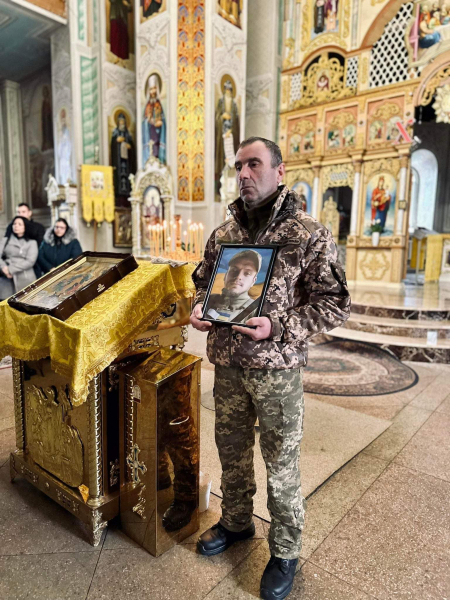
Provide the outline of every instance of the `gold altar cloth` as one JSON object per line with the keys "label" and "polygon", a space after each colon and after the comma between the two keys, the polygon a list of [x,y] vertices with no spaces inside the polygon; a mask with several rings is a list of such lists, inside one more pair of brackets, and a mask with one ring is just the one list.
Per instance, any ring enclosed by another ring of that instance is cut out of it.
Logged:
{"label": "gold altar cloth", "polygon": [[47,315],[28,315],[12,308],[4,301],[0,303],[0,358],[8,355],[21,360],[36,360],[50,356],[52,370],[68,379],[70,383],[71,401],[76,407],[87,399],[89,382],[125,350],[135,337],[156,321],[162,312],[179,299],[193,296],[195,291],[191,276],[196,265],[188,264],[175,268],[140,261],[138,268],[81,309],[64,322]]}

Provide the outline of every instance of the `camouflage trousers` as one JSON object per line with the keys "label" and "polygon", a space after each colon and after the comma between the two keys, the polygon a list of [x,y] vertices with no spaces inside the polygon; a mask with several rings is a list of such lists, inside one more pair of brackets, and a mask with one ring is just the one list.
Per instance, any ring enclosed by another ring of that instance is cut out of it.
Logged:
{"label": "camouflage trousers", "polygon": [[255,438],[255,422],[258,417],[260,430],[260,445],[267,471],[268,508],[271,518],[269,537],[269,547],[272,555],[290,559],[299,557],[301,547],[301,535],[304,523],[304,500],[301,494],[299,462],[300,442],[302,437],[304,406],[302,379],[302,369],[280,370],[250,369],[235,367],[215,366],[215,387],[214,388],[216,415],[215,430],[216,442],[222,467],[222,525],[232,531],[242,531],[251,524],[253,511],[253,497],[256,491],[253,462]]}

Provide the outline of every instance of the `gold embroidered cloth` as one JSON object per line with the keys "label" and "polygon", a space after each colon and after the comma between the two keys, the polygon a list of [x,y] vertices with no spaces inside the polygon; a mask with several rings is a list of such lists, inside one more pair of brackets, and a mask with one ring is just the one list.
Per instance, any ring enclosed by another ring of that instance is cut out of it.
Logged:
{"label": "gold embroidered cloth", "polygon": [[71,399],[75,406],[81,404],[86,400],[89,382],[125,350],[135,337],[156,321],[162,312],[179,299],[194,296],[195,290],[191,277],[195,265],[189,264],[176,268],[142,262],[137,269],[81,309],[64,322],[47,315],[28,315],[12,308],[4,301],[0,303],[0,358],[8,355],[21,360],[35,360],[50,356],[53,370],[69,380],[71,391]]}

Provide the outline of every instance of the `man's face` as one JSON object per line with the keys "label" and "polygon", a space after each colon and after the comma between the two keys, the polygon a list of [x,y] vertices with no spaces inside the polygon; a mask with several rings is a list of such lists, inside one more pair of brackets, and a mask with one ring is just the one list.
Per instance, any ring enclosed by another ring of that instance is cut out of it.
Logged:
{"label": "man's face", "polygon": [[125,131],[125,125],[126,127],[125,119],[119,118],[118,123],[118,129],[121,131]]}
{"label": "man's face", "polygon": [[254,263],[250,260],[244,259],[239,259],[230,264],[224,280],[225,289],[232,296],[237,296],[248,291],[256,282],[257,274]]}
{"label": "man's face", "polygon": [[257,206],[271,195],[275,193],[279,184],[282,180],[285,172],[284,162],[274,168],[271,164],[271,152],[263,142],[258,141],[238,150],[235,161],[237,177],[241,197],[247,205],[253,207]]}
{"label": "man's face", "polygon": [[153,86],[149,88],[150,99],[156,99],[157,97],[157,87],[155,86]]}
{"label": "man's face", "polygon": [[24,217],[30,220],[31,219],[32,211],[25,206],[19,206],[17,209],[17,215],[23,217]]}

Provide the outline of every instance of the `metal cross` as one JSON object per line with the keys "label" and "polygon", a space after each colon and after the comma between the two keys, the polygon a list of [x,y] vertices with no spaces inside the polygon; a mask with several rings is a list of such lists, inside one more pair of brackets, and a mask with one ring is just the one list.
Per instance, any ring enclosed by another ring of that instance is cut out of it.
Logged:
{"label": "metal cross", "polygon": [[138,457],[140,450],[139,446],[136,444],[134,444],[129,455],[127,457],[126,461],[128,466],[131,470],[132,475],[132,479],[135,484],[140,482],[139,474],[139,470],[143,476],[147,471],[147,467],[143,462],[139,462]]}

